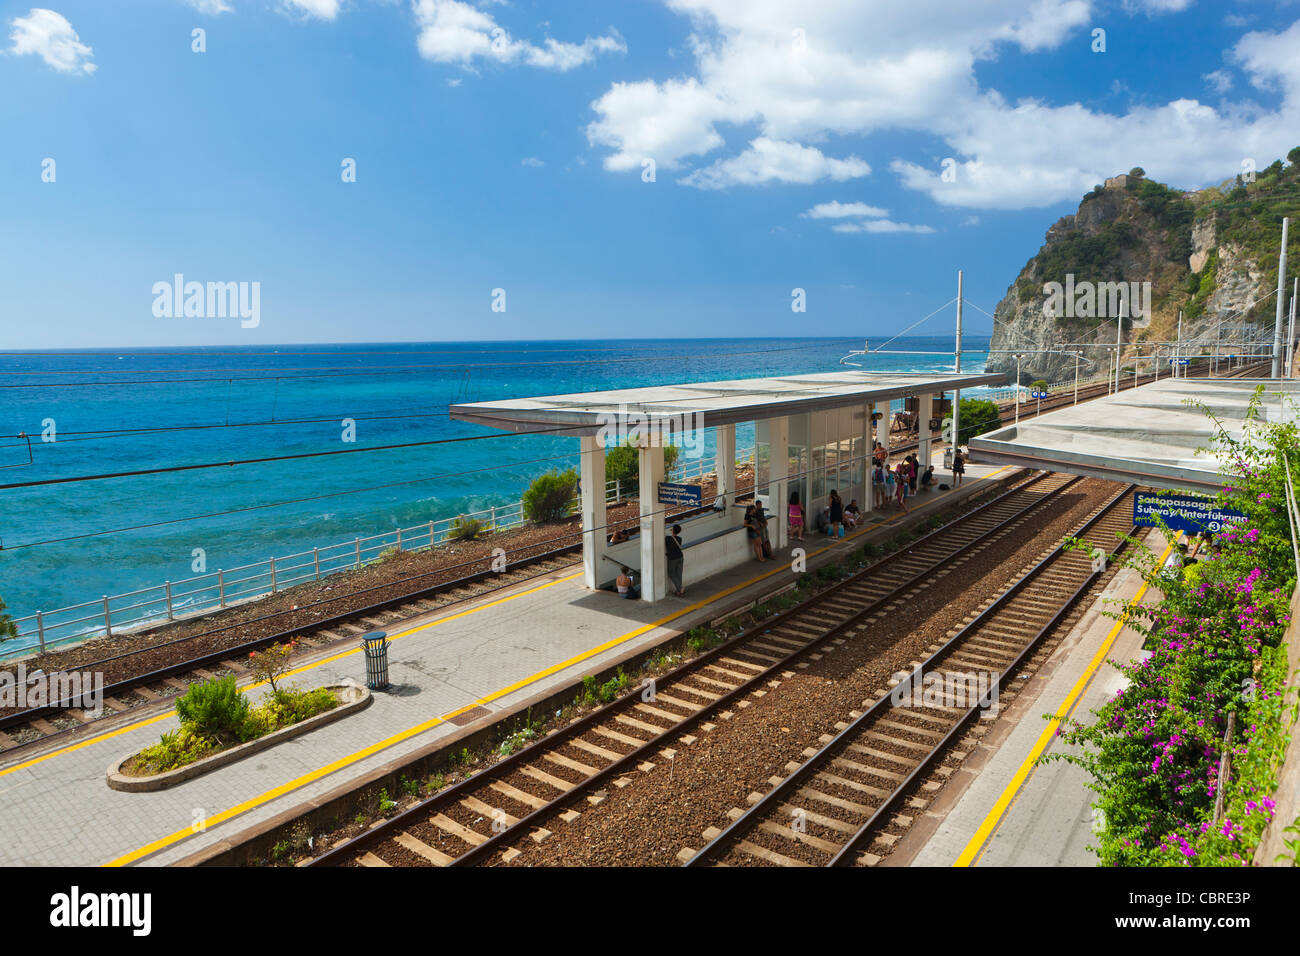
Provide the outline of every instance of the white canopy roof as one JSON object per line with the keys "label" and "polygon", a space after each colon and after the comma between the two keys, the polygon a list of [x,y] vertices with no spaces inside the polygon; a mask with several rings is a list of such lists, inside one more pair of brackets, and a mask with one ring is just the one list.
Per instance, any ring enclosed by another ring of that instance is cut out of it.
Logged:
{"label": "white canopy roof", "polygon": [[1248,428],[1247,411],[1258,386],[1265,386],[1258,419],[1275,423],[1295,419],[1294,398],[1300,391],[1300,380],[1208,379],[1165,379],[1022,421],[1019,426],[1004,427],[971,440],[968,447],[979,461],[1069,472],[1163,488],[1217,491],[1223,486],[1223,467],[1210,445],[1217,428],[1207,412],[1219,420],[1229,434],[1240,438]]}

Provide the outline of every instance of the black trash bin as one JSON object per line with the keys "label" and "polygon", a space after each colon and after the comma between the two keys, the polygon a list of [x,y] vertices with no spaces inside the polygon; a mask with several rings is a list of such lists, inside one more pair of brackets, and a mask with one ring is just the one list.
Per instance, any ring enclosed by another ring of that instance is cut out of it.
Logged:
{"label": "black trash bin", "polygon": [[373,631],[363,635],[361,645],[365,653],[367,687],[372,690],[384,689],[389,685],[387,652],[388,644],[386,631]]}

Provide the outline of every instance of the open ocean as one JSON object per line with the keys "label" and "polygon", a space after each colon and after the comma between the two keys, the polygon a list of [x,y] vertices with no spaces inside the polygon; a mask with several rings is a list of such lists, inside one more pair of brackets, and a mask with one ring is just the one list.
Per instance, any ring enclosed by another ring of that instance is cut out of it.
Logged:
{"label": "open ocean", "polygon": [[[838,360],[861,339],[692,339],[688,340],[397,344],[9,352],[0,357],[0,484],[482,434],[491,430],[447,419],[448,404],[622,387],[838,370]],[[227,568],[516,501],[530,479],[549,468],[576,465],[578,441],[574,437],[512,436],[486,441],[0,491],[0,595],[16,617],[191,576],[192,549],[205,549],[208,569]],[[881,371],[951,371],[951,356],[872,355],[866,368]],[[891,349],[952,350],[951,336],[899,338]],[[341,444],[344,418],[356,421],[356,445]],[[964,367],[977,372],[985,356],[967,354]],[[968,349],[987,348],[987,337],[967,336]],[[738,431],[738,446],[752,443],[752,428]],[[52,419],[57,441],[39,440]],[[396,487],[356,491],[387,483],[418,481]]]}

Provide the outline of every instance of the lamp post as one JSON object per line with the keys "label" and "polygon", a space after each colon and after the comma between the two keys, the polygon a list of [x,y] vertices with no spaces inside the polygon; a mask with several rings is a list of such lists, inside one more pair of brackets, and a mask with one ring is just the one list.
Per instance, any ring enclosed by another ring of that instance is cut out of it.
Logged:
{"label": "lamp post", "polygon": [[1074,393],[1074,400],[1073,404],[1077,405],[1078,401],[1079,375],[1079,363],[1082,352],[1076,352],[1075,372]]}
{"label": "lamp post", "polygon": [[1018,426],[1019,416],[1019,408],[1021,396],[1020,385],[1020,363],[1022,355],[1018,353],[1015,355],[1016,363],[1015,394],[1015,425]]}

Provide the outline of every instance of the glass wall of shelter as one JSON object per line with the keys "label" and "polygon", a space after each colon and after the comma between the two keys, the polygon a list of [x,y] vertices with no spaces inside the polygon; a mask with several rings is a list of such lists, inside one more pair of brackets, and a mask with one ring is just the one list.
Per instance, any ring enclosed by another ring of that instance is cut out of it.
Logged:
{"label": "glass wall of shelter", "polygon": [[[844,506],[855,500],[864,511],[870,508],[867,463],[870,449],[866,405],[860,405],[796,415],[788,417],[788,441],[785,449],[789,496],[798,495],[811,524],[815,524],[815,515],[829,504],[830,491],[838,491]],[[758,494],[770,497],[773,472],[772,428],[770,421],[758,421],[755,426],[756,470],[755,480]]]}

